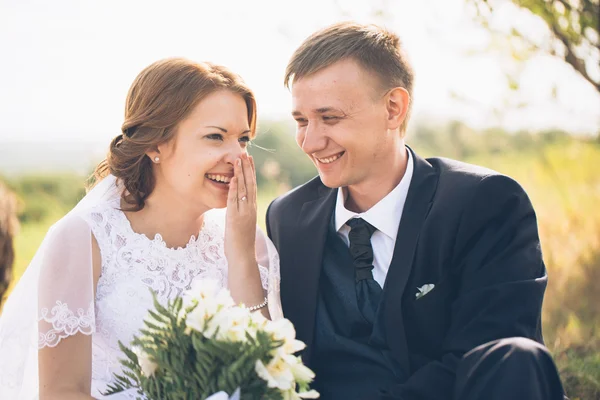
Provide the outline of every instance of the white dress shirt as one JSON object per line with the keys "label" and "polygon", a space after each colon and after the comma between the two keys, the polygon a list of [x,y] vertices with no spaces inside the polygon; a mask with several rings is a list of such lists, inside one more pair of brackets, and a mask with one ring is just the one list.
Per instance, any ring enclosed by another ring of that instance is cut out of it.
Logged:
{"label": "white dress shirt", "polygon": [[413,173],[413,161],[411,152],[407,148],[408,158],[406,172],[398,185],[388,194],[371,208],[363,213],[356,213],[347,209],[344,204],[345,188],[338,189],[335,213],[335,228],[338,234],[349,248],[349,237],[350,227],[345,223],[352,218],[361,218],[369,223],[377,229],[370,238],[374,254],[374,263],[373,276],[375,281],[383,288],[394,250],[397,234]]}

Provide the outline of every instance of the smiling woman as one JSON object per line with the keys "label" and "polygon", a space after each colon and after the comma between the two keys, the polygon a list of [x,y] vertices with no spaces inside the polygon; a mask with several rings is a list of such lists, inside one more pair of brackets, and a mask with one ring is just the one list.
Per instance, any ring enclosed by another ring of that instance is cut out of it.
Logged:
{"label": "smiling woman", "polygon": [[[273,245],[257,225],[256,177],[253,159],[247,153],[248,142],[255,136],[256,106],[253,94],[240,77],[225,67],[182,59],[166,59],[154,63],[140,73],[129,90],[121,133],[110,144],[108,156],[95,171],[95,185],[75,208],[51,228],[27,270],[8,299],[0,323],[0,398],[80,399],[103,398],[122,372],[119,361],[124,355],[118,343],[128,345],[142,326],[146,314],[153,304],[153,295],[164,306],[199,281],[215,281],[218,287],[228,289],[234,301],[273,319],[282,317],[279,295],[279,258]],[[127,399],[125,394],[110,399]]]}

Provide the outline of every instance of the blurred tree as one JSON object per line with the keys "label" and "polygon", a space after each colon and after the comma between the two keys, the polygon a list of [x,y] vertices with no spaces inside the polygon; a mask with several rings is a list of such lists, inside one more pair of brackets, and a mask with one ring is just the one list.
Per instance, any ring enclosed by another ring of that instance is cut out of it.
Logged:
{"label": "blurred tree", "polygon": [[15,193],[22,204],[19,211],[19,221],[24,224],[31,222],[40,222],[50,217],[61,216],[77,204],[85,194],[85,189],[84,187],[85,179],[79,175],[64,173],[58,174],[39,174],[27,175],[7,180],[7,184]]}
{"label": "blurred tree", "polygon": [[2,300],[11,280],[12,274],[12,268],[15,256],[14,250],[13,239],[18,227],[16,215],[17,209],[17,203],[14,195],[0,180],[0,307],[2,304]]}
{"label": "blurred tree", "polygon": [[600,74],[598,70],[600,58],[600,0],[468,0],[477,6],[478,15],[481,21],[485,26],[489,26],[489,18],[494,10],[505,3],[510,2],[524,10],[528,10],[544,22],[549,31],[549,43],[540,43],[524,33],[525,29],[514,26],[512,30],[512,35],[520,40],[531,50],[541,50],[560,58],[573,67],[574,70],[600,92]]}
{"label": "blurred tree", "polygon": [[291,122],[275,121],[266,121],[259,124],[257,137],[252,143],[250,150],[256,164],[257,181],[260,187],[274,189],[278,192],[282,192],[304,183],[317,175],[317,171],[306,155],[299,149],[294,137],[295,128]]}

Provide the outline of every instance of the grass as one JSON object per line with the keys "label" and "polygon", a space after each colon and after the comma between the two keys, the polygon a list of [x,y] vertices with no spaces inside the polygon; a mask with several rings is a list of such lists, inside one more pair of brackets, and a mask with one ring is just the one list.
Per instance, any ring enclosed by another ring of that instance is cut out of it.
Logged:
{"label": "grass", "polygon": [[571,400],[583,400],[600,399],[600,354],[598,351],[598,344],[589,346],[577,346],[553,353],[556,361],[563,383]]}

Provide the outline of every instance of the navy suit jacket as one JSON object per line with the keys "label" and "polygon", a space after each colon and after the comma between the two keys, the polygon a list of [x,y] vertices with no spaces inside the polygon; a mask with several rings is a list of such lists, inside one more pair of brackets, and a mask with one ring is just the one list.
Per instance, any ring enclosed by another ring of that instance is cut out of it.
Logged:
{"label": "navy suit jacket", "polygon": [[[547,276],[542,257],[535,213],[530,200],[520,185],[512,179],[491,170],[444,158],[423,159],[413,152],[414,172],[399,227],[393,256],[383,290],[385,335],[389,348],[409,378],[395,387],[392,397],[402,399],[445,399],[453,392],[456,366],[466,352],[483,343],[506,337],[526,337],[542,343],[541,311]],[[310,366],[318,288],[327,227],[335,207],[337,189],[326,188],[318,177],[273,201],[267,212],[267,230],[281,257],[281,293],[284,316],[294,322],[298,338],[308,344],[302,359]],[[433,290],[417,299],[418,288],[426,284],[435,284]]]}

